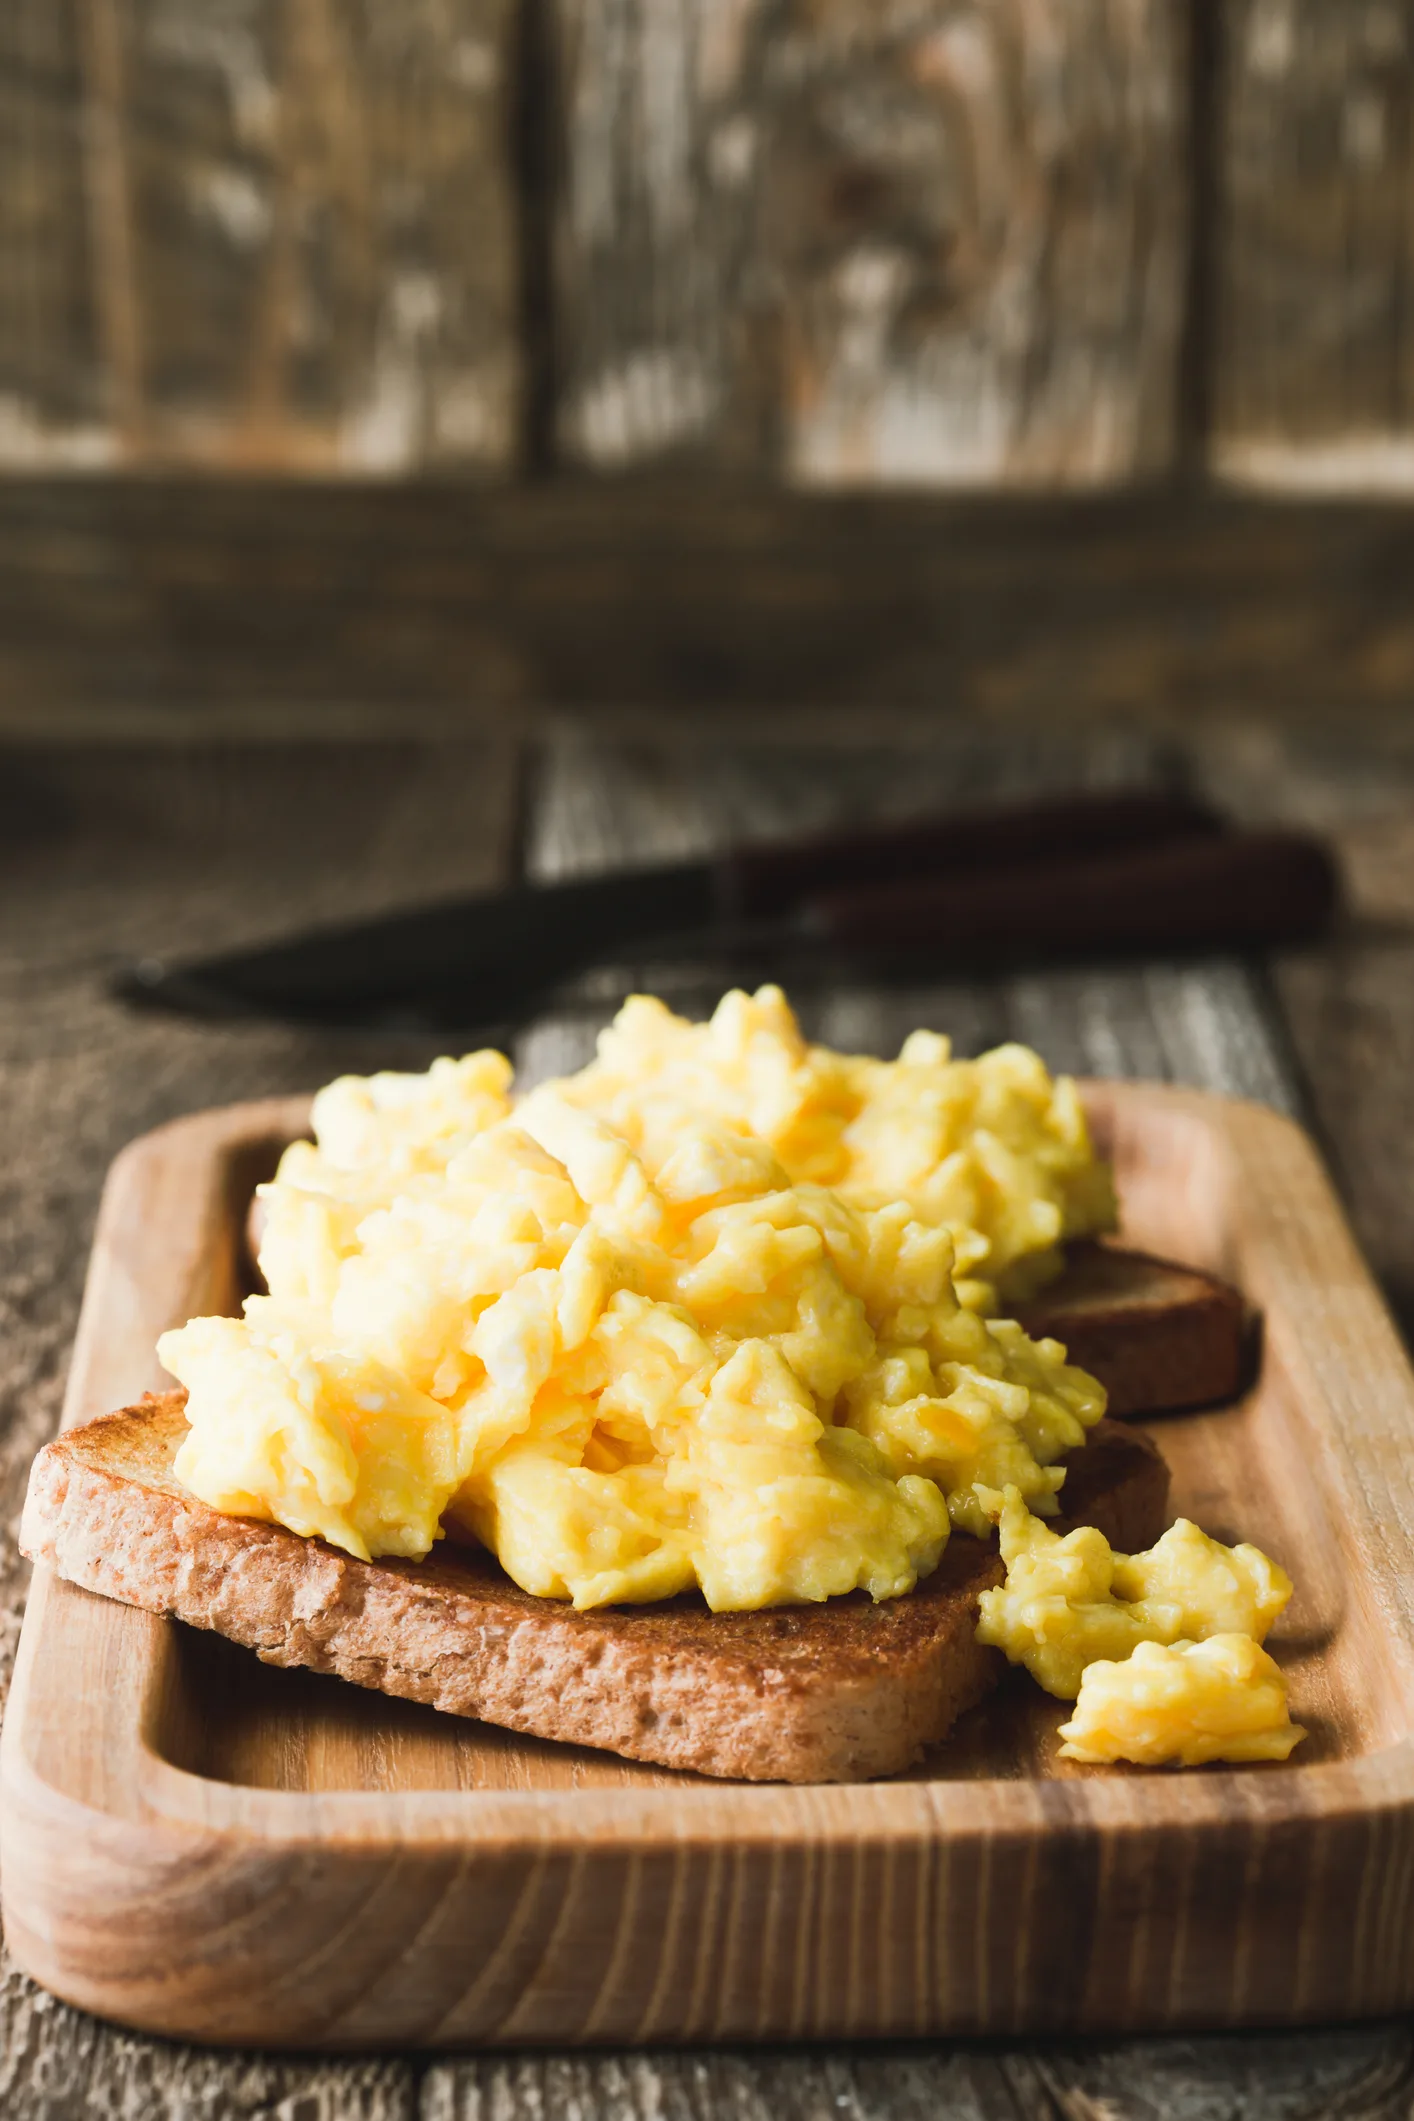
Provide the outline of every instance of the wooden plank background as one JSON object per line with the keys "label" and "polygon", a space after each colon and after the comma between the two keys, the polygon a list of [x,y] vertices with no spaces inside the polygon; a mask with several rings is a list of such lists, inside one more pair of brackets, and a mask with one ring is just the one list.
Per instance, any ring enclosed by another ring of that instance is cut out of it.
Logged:
{"label": "wooden plank background", "polygon": [[31,740],[230,740],[541,731],[566,711],[618,729],[666,730],[707,713],[716,729],[750,735],[908,735],[964,719],[1006,727],[1040,717],[1090,725],[1118,718],[1176,730],[1229,722],[1317,727],[1332,715],[1407,749],[1414,664],[1414,515],[1382,504],[1307,507],[1228,496],[812,497],[720,485],[538,481],[481,491],[450,484],[68,478],[0,479],[0,732]]}
{"label": "wooden plank background", "polygon": [[6,0],[0,33],[0,460],[19,466],[194,464],[209,468],[367,474],[425,467],[488,471],[508,466],[518,449],[520,265],[507,157],[515,50],[513,0],[198,0]]}
{"label": "wooden plank background", "polygon": [[1183,30],[1173,0],[967,0],[558,0],[563,182],[556,249],[562,441],[569,462],[604,468],[682,458],[818,484],[1095,483],[1161,470],[1170,461],[1183,237]]}
{"label": "wooden plank background", "polygon": [[0,13],[0,469],[256,469],[331,477],[688,470],[804,486],[1076,488],[1167,479],[1206,466],[1223,479],[1298,489],[1403,492],[1414,486],[1410,182],[1414,140],[1414,0],[77,0],[12,0]]}
{"label": "wooden plank background", "polygon": [[1400,0],[1239,0],[1227,10],[1227,93],[1222,140],[1223,217],[1218,232],[1217,340],[1211,354],[1216,395],[1213,461],[1221,475],[1295,489],[1409,491],[1414,485],[1414,226],[1408,206],[1414,177],[1414,8]]}

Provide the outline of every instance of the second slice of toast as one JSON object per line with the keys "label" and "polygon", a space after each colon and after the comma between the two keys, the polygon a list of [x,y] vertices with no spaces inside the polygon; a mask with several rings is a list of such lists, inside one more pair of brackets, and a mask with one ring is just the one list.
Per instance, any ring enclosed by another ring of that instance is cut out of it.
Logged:
{"label": "second slice of toast", "polygon": [[1176,1411],[1218,1404],[1236,1397],[1248,1381],[1254,1350],[1254,1329],[1241,1294],[1218,1276],[1109,1243],[1087,1242],[1069,1246],[1062,1275],[1016,1312],[1020,1323],[1032,1338],[1052,1337],[1066,1344],[1069,1360],[1096,1377],[1106,1387],[1111,1418]]}
{"label": "second slice of toast", "polygon": [[[526,1733],[714,1776],[802,1783],[872,1779],[906,1769],[990,1689],[1005,1668],[1000,1653],[974,1641],[978,1596],[1004,1574],[994,1544],[955,1534],[937,1571],[909,1595],[876,1604],[861,1592],[813,1606],[713,1615],[699,1598],[583,1612],[524,1593],[487,1553],[443,1544],[423,1562],[363,1561],[273,1524],[220,1514],[186,1493],[171,1471],[186,1426],[183,1393],[173,1391],[67,1431],[37,1455],[20,1530],[23,1551],[83,1588],[226,1635],[274,1665],[301,1666]],[[1150,1545],[1167,1523],[1168,1471],[1145,1435],[1102,1422],[1069,1464],[1061,1524],[1094,1523],[1123,1551]]]}

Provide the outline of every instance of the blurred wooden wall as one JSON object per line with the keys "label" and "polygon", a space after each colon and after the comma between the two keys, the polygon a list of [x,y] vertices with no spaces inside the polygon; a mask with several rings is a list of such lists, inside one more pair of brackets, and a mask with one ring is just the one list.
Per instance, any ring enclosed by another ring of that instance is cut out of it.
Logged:
{"label": "blurred wooden wall", "polygon": [[566,460],[593,469],[673,460],[780,475],[799,484],[1092,483],[1162,470],[1171,460],[1185,242],[1185,16],[1167,0],[559,0],[561,182],[556,198],[557,441]]}
{"label": "blurred wooden wall", "polygon": [[306,472],[398,472],[433,465],[502,472],[515,463],[519,436],[518,219],[507,113],[515,95],[512,0],[6,0],[0,11],[0,461],[15,467],[185,466]]}
{"label": "blurred wooden wall", "polygon": [[[5,0],[0,9],[0,728],[206,712],[209,726],[299,727],[303,711],[370,726],[396,702],[426,716],[665,698],[740,708],[935,701],[972,710],[1029,702],[1364,697],[1401,708],[1414,699],[1414,532],[1368,505],[1414,489],[1414,0]],[[1269,494],[1325,496],[1320,520],[1270,510]]]}
{"label": "blurred wooden wall", "polygon": [[8,0],[0,13],[0,465],[11,469],[157,467],[387,475],[681,467],[820,488],[858,485],[1080,487],[1163,476],[1193,452],[1235,480],[1390,487],[1412,483],[1414,0]]}

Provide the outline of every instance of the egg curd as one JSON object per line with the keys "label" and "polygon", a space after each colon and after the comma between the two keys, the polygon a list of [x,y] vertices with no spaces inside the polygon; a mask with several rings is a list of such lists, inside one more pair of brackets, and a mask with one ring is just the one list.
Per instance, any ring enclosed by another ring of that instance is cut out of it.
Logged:
{"label": "egg curd", "polygon": [[[717,1611],[823,1599],[862,1587],[877,1599],[901,1595],[935,1567],[952,1528],[987,1535],[991,1491],[1005,1487],[1038,1514],[1054,1513],[1060,1463],[1103,1412],[1104,1392],[1051,1341],[1032,1342],[1013,1321],[983,1317],[979,1304],[1050,1269],[1063,1236],[1102,1225],[1113,1212],[1108,1176],[1094,1158],[1074,1090],[1019,1046],[959,1064],[935,1035],[916,1033],[892,1064],[806,1046],[779,990],[727,996],[708,1025],[690,1025],[644,998],[627,1003],[588,1069],[512,1104],[509,1063],[491,1052],[436,1062],[427,1074],[340,1080],[315,1098],[312,1141],[289,1148],[266,1195],[260,1261],[269,1294],[248,1299],[242,1318],[200,1318],[162,1338],[160,1359],[187,1388],[190,1429],[175,1465],[181,1483],[215,1509],[275,1521],[360,1556],[426,1556],[447,1522],[474,1532],[525,1590],[580,1606],[661,1599],[697,1584]],[[967,1261],[966,1303],[953,1280],[956,1260]]]}
{"label": "egg curd", "polygon": [[981,1498],[998,1518],[1006,1581],[981,1595],[977,1638],[1026,1668],[1048,1693],[1077,1702],[1075,1716],[1061,1728],[1064,1755],[1080,1760],[1194,1765],[1213,1760],[1285,1759],[1305,1733],[1289,1721],[1283,1674],[1260,1645],[1293,1594],[1287,1573],[1250,1543],[1228,1548],[1181,1518],[1145,1554],[1116,1554],[1097,1528],[1080,1527],[1061,1538],[1029,1511],[1017,1488],[1004,1493]]}
{"label": "egg curd", "polygon": [[1001,1298],[1020,1302],[1061,1269],[1063,1241],[1112,1228],[1116,1214],[1111,1172],[1093,1153],[1076,1087],[1069,1078],[1052,1079],[1038,1055],[1020,1044],[1006,1044],[971,1061],[955,1061],[945,1035],[915,1030],[892,1063],[807,1043],[780,988],[766,986],[754,996],[729,993],[706,1024],[686,1022],[653,997],[632,997],[599,1041],[597,1061],[560,1085],[566,1098],[600,1116],[635,1147],[645,1125],[662,1126],[672,1113],[689,1123],[707,1116],[765,1141],[791,1181],[825,1186],[859,1209],[907,1204],[921,1223],[952,1229],[958,1297],[973,1308],[995,1311]]}
{"label": "egg curd", "polygon": [[1127,1760],[1145,1766],[1285,1760],[1307,1733],[1289,1719],[1284,1676],[1269,1654],[1246,1633],[1220,1633],[1202,1641],[1141,1642],[1124,1662],[1096,1661],[1085,1668],[1073,1717],[1060,1726],[1061,1755],[1090,1764]]}

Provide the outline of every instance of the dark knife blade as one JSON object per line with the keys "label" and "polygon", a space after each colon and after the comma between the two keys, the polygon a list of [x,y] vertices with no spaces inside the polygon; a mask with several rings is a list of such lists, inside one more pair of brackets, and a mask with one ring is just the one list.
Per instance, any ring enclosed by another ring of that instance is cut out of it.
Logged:
{"label": "dark knife blade", "polygon": [[713,867],[691,864],[511,889],[481,898],[452,900],[354,925],[316,929],[287,941],[190,963],[142,960],[119,976],[115,989],[126,1001],[204,1016],[270,1015],[315,1023],[415,1021],[494,1024],[584,967],[611,946],[700,930],[712,923],[719,910]]}
{"label": "dark knife blade", "polygon": [[1212,810],[1181,792],[1117,791],[962,812],[743,848],[711,860],[629,870],[442,902],[193,962],[144,959],[119,975],[115,990],[128,1002],[202,1015],[270,1015],[317,1023],[490,1025],[515,1016],[558,984],[617,950],[775,921],[790,931],[796,912],[824,894],[1001,866],[1013,870],[1107,850],[1211,837],[1222,825]]}

